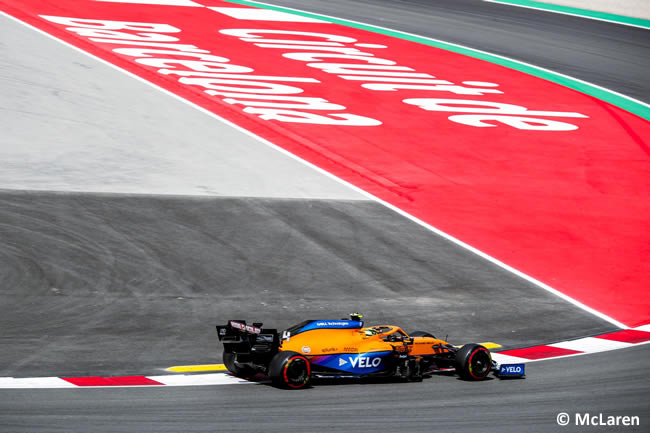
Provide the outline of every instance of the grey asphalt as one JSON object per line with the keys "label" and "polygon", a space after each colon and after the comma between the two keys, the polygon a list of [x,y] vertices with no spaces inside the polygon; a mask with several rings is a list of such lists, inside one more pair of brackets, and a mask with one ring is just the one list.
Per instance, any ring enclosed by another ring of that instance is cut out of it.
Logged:
{"label": "grey asphalt", "polygon": [[326,1],[310,0],[274,0],[269,3],[371,24],[442,40],[501,55],[566,74],[610,89],[650,104],[650,88],[647,84],[647,78],[650,67],[650,30],[570,16],[474,0],[330,0]]}
{"label": "grey asphalt", "polygon": [[[30,35],[0,17],[2,81],[2,173],[13,170],[0,185],[0,234],[0,376],[159,374],[159,367],[219,360],[213,324],[232,316],[257,319],[282,327],[307,317],[339,317],[353,310],[364,311],[371,322],[393,322],[411,330],[420,328],[459,342],[491,339],[512,347],[604,332],[611,326],[445,242],[377,204],[360,200],[316,175],[304,188],[290,159],[276,172],[272,154],[244,144],[259,165],[229,171],[238,161],[223,163],[224,182],[204,165],[192,180],[194,158],[220,158],[201,147],[184,156],[171,150],[175,140],[183,140],[185,122],[206,134],[207,142],[238,143],[241,137],[197,118],[204,115],[166,102],[139,83],[130,83],[90,60],[62,52],[41,35]],[[263,385],[129,389],[0,390],[0,432],[94,431],[428,431],[534,432],[559,431],[554,419],[559,411],[641,416],[642,427],[648,423],[648,346],[616,352],[530,364],[526,381],[467,383],[451,377],[435,377],[420,384],[383,384],[323,386],[292,394]],[[471,1],[401,2],[376,1],[332,2],[277,2],[457,42],[539,64],[649,101],[647,31]],[[118,101],[141,92],[152,112],[134,114],[138,122],[152,122],[141,132],[119,117],[132,113]],[[152,129],[170,121],[169,112],[181,119],[161,137],[166,146],[140,153],[135,144],[146,142]],[[92,96],[114,80],[116,99],[105,106]],[[91,142],[116,159],[96,160],[82,145]],[[95,165],[75,175],[67,170],[84,161]],[[107,185],[111,166],[123,179]],[[69,120],[88,111],[92,116],[76,124]],[[22,189],[59,189],[65,193],[29,192]],[[151,154],[165,156],[160,164],[149,164]],[[41,137],[51,135],[56,146],[50,149]],[[44,74],[39,58],[54,66]],[[16,166],[26,154],[34,163]],[[256,176],[237,186],[246,172]],[[154,170],[151,176],[140,175],[147,168]],[[71,150],[56,154],[57,145]],[[101,84],[91,78],[104,73]],[[118,145],[129,139],[126,151]],[[20,147],[32,146],[21,156]]]}
{"label": "grey asphalt", "polygon": [[[237,385],[194,387],[46,390],[0,390],[0,431],[41,433],[48,432],[247,432],[413,432],[539,433],[554,432],[646,432],[650,416],[650,407],[647,402],[647,360],[650,355],[650,344],[632,349],[529,364],[527,378],[523,380],[467,382],[448,376],[436,376],[419,383],[386,383],[335,385],[323,385],[300,391],[279,390],[266,385]],[[639,416],[640,426],[600,427],[575,425],[575,413],[596,416]],[[571,425],[561,428],[555,421],[561,411],[571,416]]]}
{"label": "grey asphalt", "polygon": [[355,201],[169,197],[50,193],[1,192],[0,197],[0,330],[0,376],[151,374],[174,365],[213,363],[220,360],[214,325],[234,318],[261,321],[282,329],[306,319],[338,319],[354,311],[365,313],[369,323],[402,325],[407,331],[421,329],[457,343],[492,341],[510,347],[544,343],[613,330],[613,326],[445,240],[376,203]]}

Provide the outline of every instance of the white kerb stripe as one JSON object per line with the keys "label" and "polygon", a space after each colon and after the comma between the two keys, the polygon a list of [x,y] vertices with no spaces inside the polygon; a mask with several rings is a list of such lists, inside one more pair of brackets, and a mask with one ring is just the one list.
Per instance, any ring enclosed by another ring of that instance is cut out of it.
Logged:
{"label": "white kerb stripe", "polygon": [[650,332],[650,324],[649,324],[634,328],[633,329],[635,330],[647,332]]}
{"label": "white kerb stripe", "polygon": [[209,9],[213,10],[239,20],[275,21],[280,22],[294,22],[319,23],[328,24],[329,22],[299,15],[278,11],[266,9],[240,8],[209,7]]}
{"label": "white kerb stripe", "polygon": [[144,4],[153,5],[181,6],[192,7],[203,7],[203,5],[194,2],[190,0],[93,0],[96,1],[118,3]]}
{"label": "white kerb stripe", "polygon": [[58,377],[47,377],[25,378],[0,377],[0,389],[17,388],[76,388],[77,386]]}
{"label": "white kerb stripe", "polygon": [[491,356],[493,360],[500,364],[521,363],[531,362],[530,361],[530,360],[523,358],[497,353],[491,353]]}
{"label": "white kerb stripe", "polygon": [[146,376],[147,378],[169,386],[188,386],[211,385],[249,384],[255,383],[232,376],[228,374],[220,373],[215,373],[211,374],[179,375]]}
{"label": "white kerb stripe", "polygon": [[603,339],[601,338],[589,337],[570,341],[566,341],[552,344],[548,346],[584,352],[587,353],[594,353],[625,348],[633,346],[634,344],[622,342]]}

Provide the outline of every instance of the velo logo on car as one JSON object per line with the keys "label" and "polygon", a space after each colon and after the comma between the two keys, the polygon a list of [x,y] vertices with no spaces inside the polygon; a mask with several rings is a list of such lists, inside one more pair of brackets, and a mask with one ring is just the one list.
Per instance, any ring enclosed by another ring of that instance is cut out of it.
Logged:
{"label": "velo logo on car", "polygon": [[381,363],[381,358],[377,357],[348,357],[347,361],[343,356],[339,360],[339,366],[343,366],[349,362],[352,368],[356,368],[357,366],[360,368],[367,368],[378,367]]}
{"label": "velo logo on car", "polygon": [[390,355],[391,351],[384,351],[380,352],[375,352],[356,355],[344,354],[315,356],[310,360],[313,364],[355,374],[366,374],[381,371],[384,367],[383,358]]}
{"label": "velo logo on car", "polygon": [[525,364],[502,364],[499,369],[498,375],[502,376],[525,376]]}

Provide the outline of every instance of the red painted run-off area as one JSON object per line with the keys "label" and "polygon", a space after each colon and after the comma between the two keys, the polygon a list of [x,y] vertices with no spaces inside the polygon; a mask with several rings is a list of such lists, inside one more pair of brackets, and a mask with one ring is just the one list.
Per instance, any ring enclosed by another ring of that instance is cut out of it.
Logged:
{"label": "red painted run-off area", "polygon": [[122,377],[75,377],[63,378],[63,380],[78,386],[154,386],[163,385],[163,384],[143,376],[124,376]]}
{"label": "red painted run-off area", "polygon": [[[334,24],[241,19],[202,6],[249,8],[216,0],[176,1],[187,6],[169,6],[85,0],[0,0],[0,7],[9,14],[158,85],[233,122],[536,279],[631,327],[650,322],[650,152],[650,123],[619,108],[562,86],[493,64],[417,43]],[[147,54],[151,58],[201,60],[180,54],[176,45],[190,45],[250,70],[214,66],[200,82],[197,64],[135,61],[145,55],[117,53],[113,49],[142,48],[146,40],[169,44],[167,53]],[[99,33],[75,30],[73,25],[41,16],[167,24],[181,31],[145,36],[131,29],[103,35],[114,42],[92,41]],[[379,89],[371,85],[418,78],[412,75],[400,76],[394,72],[430,74],[419,79],[449,81],[428,84],[431,88]],[[312,32],[349,37],[337,47],[352,51],[337,52],[326,36],[289,34],[285,31]],[[318,63],[358,64],[358,70],[326,72]],[[252,32],[240,37],[220,32],[225,29],[276,29],[277,33]],[[523,108],[445,102],[441,99],[513,104]],[[341,113],[363,116],[354,119],[368,125],[341,125]],[[246,75],[226,84],[223,77],[206,78],[213,73]],[[437,99],[427,110],[405,99]],[[310,100],[298,98],[322,98],[331,105],[304,107]],[[529,129],[548,126],[548,121],[563,122],[554,131]],[[377,68],[367,68],[369,56],[385,60]],[[476,89],[497,89],[503,93],[461,94]],[[526,129],[517,129],[515,117],[537,118],[537,123],[518,119]],[[479,115],[494,117],[483,122],[492,126],[476,127]],[[273,86],[268,83],[302,89],[301,93]],[[209,95],[206,88],[234,95]],[[294,114],[277,112],[280,103]],[[382,44],[387,48],[370,47],[356,44]],[[183,70],[191,82],[180,83]],[[256,46],[263,37],[268,47]],[[476,81],[499,84],[492,88]],[[311,49],[303,42],[320,43]],[[304,43],[273,42],[290,39]],[[306,62],[304,53],[316,55]],[[386,69],[390,65],[412,69]],[[287,80],[298,77],[312,80]]]}

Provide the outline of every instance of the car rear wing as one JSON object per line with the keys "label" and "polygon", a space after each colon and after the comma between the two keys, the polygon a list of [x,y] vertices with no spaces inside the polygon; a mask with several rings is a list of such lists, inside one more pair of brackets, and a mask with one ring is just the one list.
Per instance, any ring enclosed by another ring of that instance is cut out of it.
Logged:
{"label": "car rear wing", "polygon": [[239,353],[243,354],[248,353],[256,353],[261,354],[275,351],[279,346],[280,340],[279,335],[276,329],[266,329],[262,328],[262,323],[254,323],[250,326],[243,320],[229,320],[226,325],[217,325],[216,327],[219,340],[224,344],[224,349],[228,352]]}

